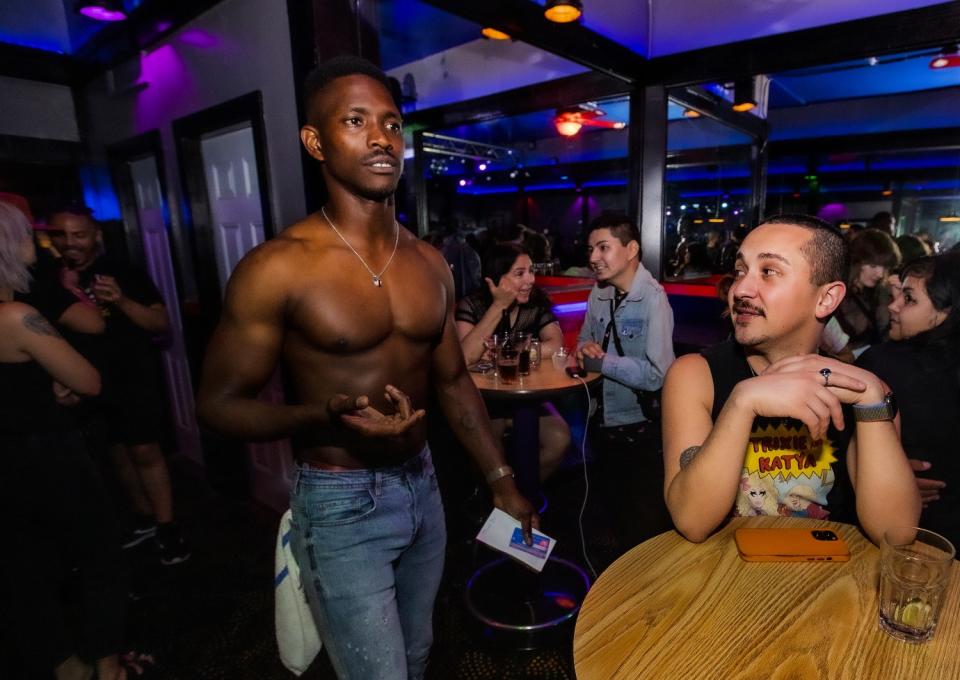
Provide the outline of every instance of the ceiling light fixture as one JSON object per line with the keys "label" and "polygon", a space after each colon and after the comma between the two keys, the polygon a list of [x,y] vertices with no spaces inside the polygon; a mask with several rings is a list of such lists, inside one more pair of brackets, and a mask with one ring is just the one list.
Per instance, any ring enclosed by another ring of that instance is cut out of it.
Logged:
{"label": "ceiling light fixture", "polygon": [[570,23],[579,20],[582,15],[583,7],[581,0],[548,0],[545,6],[544,15],[548,20],[557,23]]}
{"label": "ceiling light fixture", "polygon": [[940,216],[938,219],[939,222],[950,223],[956,222],[960,222],[960,217],[956,213],[952,213],[954,214]]}
{"label": "ceiling light fixture", "polygon": [[739,80],[734,83],[734,95],[733,110],[739,112],[746,112],[754,109],[757,105],[754,83],[753,77]]}
{"label": "ceiling light fixture", "polygon": [[88,18],[99,21],[110,22],[115,22],[125,20],[127,16],[123,9],[121,3],[114,0],[81,0],[75,4],[75,11]]}
{"label": "ceiling light fixture", "polygon": [[950,45],[943,48],[938,56],[931,60],[929,64],[930,68],[936,70],[953,67],[960,67],[960,46],[954,45]]}
{"label": "ceiling light fixture", "polygon": [[555,127],[560,134],[569,137],[576,135],[583,126],[587,126],[614,129],[624,129],[627,123],[616,121],[600,120],[607,114],[594,103],[585,103],[574,107],[557,110],[554,120]]}
{"label": "ceiling light fixture", "polygon": [[511,39],[511,35],[492,27],[485,27],[480,31],[483,37],[493,40],[507,40]]}
{"label": "ceiling light fixture", "polygon": [[701,113],[693,109],[685,108],[682,115],[686,118],[693,119],[701,117]]}
{"label": "ceiling light fixture", "polygon": [[558,120],[555,123],[557,131],[564,136],[571,137],[576,135],[582,127],[582,123],[572,120]]}

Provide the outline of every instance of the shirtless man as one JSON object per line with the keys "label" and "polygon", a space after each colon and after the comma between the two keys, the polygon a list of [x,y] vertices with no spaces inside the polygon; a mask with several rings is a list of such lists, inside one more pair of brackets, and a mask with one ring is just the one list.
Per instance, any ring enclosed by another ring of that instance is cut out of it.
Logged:
{"label": "shirtless man", "polygon": [[[247,440],[293,436],[300,463],[291,496],[294,550],[320,636],[340,677],[367,680],[423,677],[432,636],[432,610],[443,567],[445,532],[443,514],[426,438],[423,406],[433,388],[453,429],[490,485],[495,505],[520,520],[527,535],[539,522],[529,503],[518,492],[490,426],[482,400],[466,370],[453,319],[454,283],[442,255],[399,226],[394,219],[394,195],[402,170],[404,145],[400,116],[383,73],[364,60],[342,56],[324,63],[306,82],[306,124],[300,132],[304,149],[320,163],[330,197],[324,208],[250,252],[236,267],[227,289],[223,315],[209,348],[199,395],[199,415],[210,427]],[[268,404],[256,398],[282,359],[297,398],[295,405]]]}
{"label": "shirtless man", "polygon": [[[735,279],[728,294],[735,339],[678,359],[669,370],[663,390],[663,438],[666,502],[676,528],[691,541],[704,541],[730,514],[778,514],[795,483],[809,486],[807,518],[858,521],[872,541],[879,544],[888,526],[917,526],[921,500],[898,436],[896,406],[890,389],[871,372],[816,354],[823,327],[843,298],[846,245],[839,231],[816,218],[800,215],[784,215],[768,219],[746,236],[737,254]],[[766,491],[766,504],[750,504],[751,490]]]}

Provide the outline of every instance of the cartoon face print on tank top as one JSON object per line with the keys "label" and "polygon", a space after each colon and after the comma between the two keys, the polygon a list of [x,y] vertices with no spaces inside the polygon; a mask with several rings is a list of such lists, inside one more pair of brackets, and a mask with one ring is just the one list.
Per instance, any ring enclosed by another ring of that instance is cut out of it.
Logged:
{"label": "cartoon face print on tank top", "polygon": [[744,463],[733,513],[734,516],[781,516],[823,519],[829,516],[828,497],[833,488],[835,480],[834,465],[839,464],[837,444],[830,435],[836,434],[832,429],[824,439],[814,440],[805,424],[793,419],[778,419],[758,418],[754,420],[744,457]]}

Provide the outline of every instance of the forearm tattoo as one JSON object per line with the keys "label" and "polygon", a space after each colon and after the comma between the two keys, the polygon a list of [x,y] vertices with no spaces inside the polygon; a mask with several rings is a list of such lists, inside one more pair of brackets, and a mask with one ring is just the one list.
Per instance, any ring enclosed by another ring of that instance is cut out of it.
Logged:
{"label": "forearm tattoo", "polygon": [[26,328],[32,332],[42,335],[60,337],[60,335],[57,331],[41,314],[35,312],[27,314],[23,318],[23,323]]}
{"label": "forearm tattoo", "polygon": [[680,465],[681,469],[687,467],[698,454],[702,446],[691,446],[683,451],[680,456]]}

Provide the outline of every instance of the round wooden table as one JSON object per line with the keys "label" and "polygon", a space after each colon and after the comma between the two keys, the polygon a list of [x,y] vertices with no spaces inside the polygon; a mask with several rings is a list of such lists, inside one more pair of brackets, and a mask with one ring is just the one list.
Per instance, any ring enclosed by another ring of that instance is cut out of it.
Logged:
{"label": "round wooden table", "polygon": [[575,669],[578,680],[609,680],[614,678],[727,679],[768,678],[933,679],[960,678],[960,563],[955,561],[938,628],[932,641],[917,646],[894,639],[878,627],[879,550],[851,525],[825,522],[815,524],[834,529],[846,539],[852,553],[849,563],[746,563],[739,558],[732,532],[742,526],[814,526],[809,520],[778,518],[738,518],[702,544],[690,543],[673,531],[655,537],[630,550],[600,575],[584,602],[576,625],[574,644]]}

